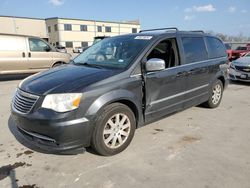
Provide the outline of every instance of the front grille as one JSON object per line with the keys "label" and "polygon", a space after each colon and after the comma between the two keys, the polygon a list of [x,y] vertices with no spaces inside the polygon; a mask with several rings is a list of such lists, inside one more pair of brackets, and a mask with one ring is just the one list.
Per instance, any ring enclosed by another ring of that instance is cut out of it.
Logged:
{"label": "front grille", "polygon": [[13,108],[17,111],[26,114],[30,112],[34,106],[39,97],[39,96],[27,93],[27,92],[22,91],[18,89],[15,94],[12,104]]}
{"label": "front grille", "polygon": [[236,69],[243,72],[250,72],[250,67],[246,67],[242,66],[244,67],[240,66],[235,66]]}

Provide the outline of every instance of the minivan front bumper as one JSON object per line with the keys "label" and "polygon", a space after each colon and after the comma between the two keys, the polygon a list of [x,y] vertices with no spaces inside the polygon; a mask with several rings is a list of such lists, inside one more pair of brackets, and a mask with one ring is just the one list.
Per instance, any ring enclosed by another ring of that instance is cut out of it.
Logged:
{"label": "minivan front bumper", "polygon": [[85,117],[72,120],[72,113],[70,112],[62,114],[58,114],[56,118],[54,114],[53,115],[53,119],[43,119],[47,116],[51,116],[47,114],[50,113],[55,113],[45,109],[39,110],[34,113],[26,114],[21,114],[17,112],[12,108],[12,117],[18,129],[18,133],[27,141],[33,145],[39,148],[48,152],[58,153],[63,153],[68,151],[72,151],[89,146],[91,137],[92,127],[90,121]]}

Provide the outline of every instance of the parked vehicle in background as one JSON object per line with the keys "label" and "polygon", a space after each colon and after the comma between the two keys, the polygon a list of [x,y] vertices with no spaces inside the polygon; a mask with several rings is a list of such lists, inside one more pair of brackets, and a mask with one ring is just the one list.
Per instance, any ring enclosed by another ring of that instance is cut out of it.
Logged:
{"label": "parked vehicle in background", "polygon": [[92,146],[95,151],[102,155],[114,155],[124,150],[130,143],[134,135],[135,129],[141,127],[150,122],[158,120],[169,114],[194,106],[202,104],[210,108],[214,108],[220,105],[224,89],[228,85],[227,56],[225,47],[220,39],[200,31],[189,32],[179,31],[176,27],[143,31],[139,33],[112,37],[101,41],[92,46],[78,56],[68,65],[49,70],[25,79],[18,87],[12,103],[12,116],[23,138],[40,147],[53,152],[68,151],[73,149]]}
{"label": "parked vehicle in background", "polygon": [[250,82],[250,53],[247,53],[242,57],[236,60],[231,62],[230,66],[229,75],[231,80],[235,81],[239,81]]}
{"label": "parked vehicle in background", "polygon": [[0,34],[0,75],[7,74],[35,73],[44,70],[63,64],[70,62],[71,54],[57,52],[55,48],[51,47],[47,42],[40,38],[31,36],[26,36],[7,34]]}
{"label": "parked vehicle in background", "polygon": [[65,47],[61,45],[57,45],[56,47],[55,45],[55,49],[59,52],[67,53],[67,51],[66,47]]}
{"label": "parked vehicle in background", "polygon": [[83,52],[83,48],[86,48],[84,47],[76,47],[73,49],[73,53],[82,53]]}
{"label": "parked vehicle in background", "polygon": [[235,50],[231,49],[227,49],[227,51],[228,57],[230,61],[235,60],[241,57],[245,54],[249,52],[250,52],[250,45],[247,44],[246,46],[238,46]]}
{"label": "parked vehicle in background", "polygon": [[[86,46],[84,47],[76,47],[73,49],[73,53],[81,53],[89,48],[91,46]],[[94,37],[94,40],[92,45],[96,44],[97,43],[106,38],[109,38],[106,36],[96,36],[98,37]]]}
{"label": "parked vehicle in background", "polygon": [[250,52],[246,53],[241,57],[245,57],[245,56],[249,57]]}

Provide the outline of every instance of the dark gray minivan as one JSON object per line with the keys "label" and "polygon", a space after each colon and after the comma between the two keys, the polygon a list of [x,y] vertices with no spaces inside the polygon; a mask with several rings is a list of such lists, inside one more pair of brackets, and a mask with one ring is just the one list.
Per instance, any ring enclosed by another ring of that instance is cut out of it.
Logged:
{"label": "dark gray minivan", "polygon": [[223,91],[228,83],[227,55],[224,45],[220,39],[200,31],[180,31],[175,28],[163,28],[165,29],[144,30],[139,33],[107,38],[92,46],[78,56],[69,64],[42,72],[27,78],[20,83],[12,102],[12,116],[21,136],[43,149],[52,152],[63,152],[91,146],[96,152],[102,155],[114,155],[124,150],[130,143],[136,129],[150,122],[157,120],[171,113],[201,104],[211,108],[217,107],[221,102]]}

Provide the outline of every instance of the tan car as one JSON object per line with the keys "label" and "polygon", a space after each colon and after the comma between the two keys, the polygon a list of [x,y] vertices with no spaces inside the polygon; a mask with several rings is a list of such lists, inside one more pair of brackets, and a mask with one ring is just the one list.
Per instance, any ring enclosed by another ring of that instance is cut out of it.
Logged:
{"label": "tan car", "polygon": [[11,74],[34,73],[69,62],[71,57],[71,54],[58,52],[45,41],[37,37],[25,36],[5,34],[0,34],[0,75]]}

